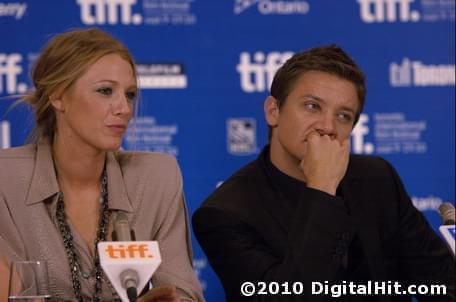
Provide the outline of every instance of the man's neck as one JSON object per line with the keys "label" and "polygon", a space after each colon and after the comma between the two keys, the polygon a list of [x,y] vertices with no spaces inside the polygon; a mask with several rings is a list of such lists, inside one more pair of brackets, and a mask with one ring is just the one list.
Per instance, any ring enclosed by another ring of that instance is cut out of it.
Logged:
{"label": "man's neck", "polygon": [[270,145],[270,159],[273,165],[283,173],[289,176],[302,181],[306,182],[305,176],[302,172],[299,167],[300,163],[300,160],[294,157],[286,150],[281,146],[280,146],[278,142],[272,141]]}

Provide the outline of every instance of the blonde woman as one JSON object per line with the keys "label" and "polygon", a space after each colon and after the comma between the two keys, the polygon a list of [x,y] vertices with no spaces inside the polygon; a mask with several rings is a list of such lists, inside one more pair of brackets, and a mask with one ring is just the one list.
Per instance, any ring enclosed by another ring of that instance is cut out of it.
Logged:
{"label": "blonde woman", "polygon": [[128,216],[138,240],[158,240],[163,261],[151,280],[155,287],[138,299],[142,301],[203,301],[200,285],[192,269],[192,260],[186,208],[183,199],[181,174],[174,158],[164,154],[124,152],[118,150],[133,113],[138,89],[134,62],[127,48],[117,40],[101,30],[92,28],[72,31],[58,35],[49,42],[34,66],[32,77],[35,90],[24,98],[34,109],[37,127],[35,131],[36,143],[0,151],[0,300],[6,300],[10,262],[16,260],[47,260],[51,293],[54,301],[111,301],[119,299],[101,268],[97,254],[96,243],[110,239],[113,212],[122,211]]}

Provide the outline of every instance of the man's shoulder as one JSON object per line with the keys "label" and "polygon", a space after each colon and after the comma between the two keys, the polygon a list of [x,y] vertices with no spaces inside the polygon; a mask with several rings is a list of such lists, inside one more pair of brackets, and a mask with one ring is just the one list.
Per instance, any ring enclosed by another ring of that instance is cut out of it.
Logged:
{"label": "man's shoulder", "polygon": [[197,234],[206,229],[216,226],[232,226],[241,224],[244,226],[259,228],[264,220],[268,215],[263,206],[264,200],[273,195],[272,188],[268,182],[260,158],[251,162],[240,169],[227,179],[212,193],[209,196],[194,213],[192,219],[194,230]]}
{"label": "man's shoulder", "polygon": [[262,170],[258,159],[249,163],[241,168],[233,174],[226,180],[206,199],[202,205],[202,207],[231,208],[235,208],[258,199],[258,188],[260,187],[264,177]]}
{"label": "man's shoulder", "polygon": [[393,169],[390,163],[381,157],[377,156],[373,156],[352,154],[350,155],[350,159],[347,171],[347,175],[348,175],[352,178],[358,178],[369,179],[374,178],[374,179],[391,176],[392,169]]}

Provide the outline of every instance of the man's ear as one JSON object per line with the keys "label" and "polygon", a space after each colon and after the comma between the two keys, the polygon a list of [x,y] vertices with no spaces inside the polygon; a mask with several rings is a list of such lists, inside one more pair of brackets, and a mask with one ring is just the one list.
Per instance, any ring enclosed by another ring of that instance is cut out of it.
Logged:
{"label": "man's ear", "polygon": [[276,99],[272,96],[268,96],[264,103],[264,111],[266,120],[269,126],[274,127],[278,125],[280,112],[279,111],[278,103]]}

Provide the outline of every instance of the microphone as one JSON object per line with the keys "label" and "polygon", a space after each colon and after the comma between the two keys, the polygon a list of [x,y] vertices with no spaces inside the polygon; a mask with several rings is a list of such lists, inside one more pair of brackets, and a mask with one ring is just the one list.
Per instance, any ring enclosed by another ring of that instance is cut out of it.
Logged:
{"label": "microphone", "polygon": [[136,301],[138,289],[142,290],[148,282],[155,271],[161,262],[161,258],[157,241],[135,241],[135,234],[130,228],[128,218],[126,214],[119,211],[114,214],[113,219],[113,229],[112,237],[114,241],[110,242],[98,242],[98,250],[101,266],[118,294],[123,302],[127,302]]}
{"label": "microphone", "polygon": [[455,224],[456,220],[455,215],[455,209],[454,205],[448,202],[444,202],[439,206],[439,210],[443,223],[439,228],[439,229],[445,240],[447,244],[450,248],[454,255],[456,255],[456,246],[455,242],[456,238],[456,229]]}
{"label": "microphone", "polygon": [[127,215],[123,212],[119,212],[121,211],[115,213],[113,219],[113,223],[114,229],[112,233],[112,237],[113,241],[135,241],[135,235],[134,231],[130,228],[128,219]]}
{"label": "microphone", "polygon": [[441,217],[443,221],[443,225],[454,225],[456,221],[455,214],[455,209],[454,205],[448,202],[444,202],[446,203],[442,203],[439,207],[439,210]]}
{"label": "microphone", "polygon": [[[114,241],[134,241],[134,231],[130,228],[128,218],[124,212],[118,211],[114,216],[113,222],[114,228],[113,232],[112,237]],[[120,278],[122,286],[126,289],[128,298],[130,302],[136,301],[137,297],[137,286],[139,279],[138,273],[134,270],[130,269],[126,269],[120,274]]]}

